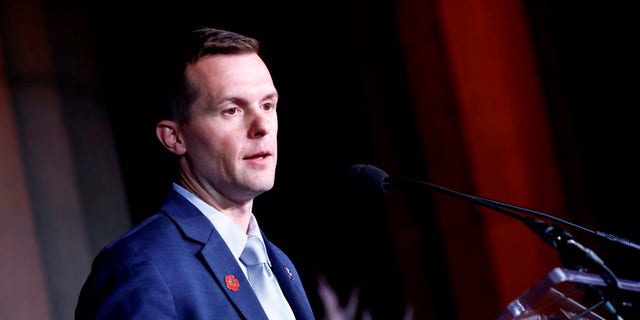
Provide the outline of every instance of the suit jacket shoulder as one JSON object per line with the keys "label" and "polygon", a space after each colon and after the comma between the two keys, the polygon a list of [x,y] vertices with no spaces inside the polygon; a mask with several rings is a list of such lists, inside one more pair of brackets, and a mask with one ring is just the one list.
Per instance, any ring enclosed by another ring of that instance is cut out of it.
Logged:
{"label": "suit jacket shoulder", "polygon": [[[91,272],[81,291],[76,310],[76,319],[131,319],[136,317],[159,319],[210,319],[214,318],[231,319],[267,319],[265,314],[235,258],[209,220],[189,202],[172,189],[158,212],[146,219],[106,246],[94,259]],[[289,271],[294,278],[282,285],[298,319],[313,319],[313,315],[296,271],[288,257],[274,245],[269,243],[273,260],[286,267],[288,271],[276,272],[279,280],[289,278]]]}

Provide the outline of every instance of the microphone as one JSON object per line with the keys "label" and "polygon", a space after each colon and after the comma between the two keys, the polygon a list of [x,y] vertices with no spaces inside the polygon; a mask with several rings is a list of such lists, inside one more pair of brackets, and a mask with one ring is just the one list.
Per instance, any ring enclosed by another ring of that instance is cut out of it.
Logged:
{"label": "microphone", "polygon": [[[542,212],[523,207],[460,192],[427,182],[413,179],[393,179],[384,171],[372,165],[366,164],[354,164],[347,171],[347,178],[349,185],[369,192],[380,193],[384,193],[391,189],[397,189],[417,187],[427,187],[457,197],[474,202],[481,205],[508,215],[518,219],[522,220],[537,234],[546,239],[545,242],[549,242],[554,238],[547,235],[541,235],[545,228],[541,228],[538,222],[530,221],[525,221],[525,217],[515,213],[511,210],[528,213],[560,224],[569,226],[573,228],[582,230],[616,243],[640,250],[640,246],[630,240],[600,231],[595,231],[570,222]],[[557,248],[557,244],[550,244]],[[592,256],[592,252],[587,255]]]}
{"label": "microphone", "polygon": [[385,193],[388,189],[399,188],[407,188],[415,186],[421,187],[426,186],[466,200],[470,200],[474,202],[513,217],[525,223],[533,232],[537,234],[548,244],[557,249],[563,247],[562,243],[566,243],[572,237],[566,232],[556,227],[549,227],[542,221],[535,219],[528,218],[507,209],[487,199],[459,192],[426,182],[417,180],[405,179],[406,180],[391,179],[386,172],[374,166],[366,164],[355,164],[350,167],[347,172],[347,180],[349,185],[366,191],[372,193]]}
{"label": "microphone", "polygon": [[365,164],[355,164],[348,168],[346,175],[346,180],[348,185],[357,189],[358,189],[373,193],[382,193],[386,192],[389,177],[387,173],[380,169],[374,166]]}

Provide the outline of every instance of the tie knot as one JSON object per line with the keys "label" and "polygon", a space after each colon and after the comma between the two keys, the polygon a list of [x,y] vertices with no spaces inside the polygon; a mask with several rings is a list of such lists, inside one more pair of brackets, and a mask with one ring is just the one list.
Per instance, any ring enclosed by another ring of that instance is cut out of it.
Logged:
{"label": "tie knot", "polygon": [[266,257],[262,243],[257,236],[248,236],[247,242],[243,251],[240,257],[240,259],[246,266],[259,264],[268,262],[267,261]]}

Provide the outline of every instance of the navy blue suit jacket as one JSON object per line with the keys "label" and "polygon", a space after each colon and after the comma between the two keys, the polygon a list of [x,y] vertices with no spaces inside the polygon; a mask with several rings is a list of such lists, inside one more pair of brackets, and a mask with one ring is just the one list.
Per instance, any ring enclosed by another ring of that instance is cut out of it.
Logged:
{"label": "navy blue suit jacket", "polygon": [[[75,319],[226,319],[268,319],[243,272],[226,244],[207,218],[187,200],[172,189],[160,210],[105,247],[94,260],[90,274],[81,290],[75,312]],[[297,319],[315,319],[300,278],[292,262],[283,251],[267,240],[262,234],[274,273]]]}

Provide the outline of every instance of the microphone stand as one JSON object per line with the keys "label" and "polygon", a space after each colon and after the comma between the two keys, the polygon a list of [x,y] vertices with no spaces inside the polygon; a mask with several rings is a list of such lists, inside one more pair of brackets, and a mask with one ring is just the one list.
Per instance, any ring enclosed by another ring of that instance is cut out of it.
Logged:
{"label": "microphone stand", "polygon": [[[483,206],[517,219],[522,222],[545,242],[559,252],[561,262],[565,267],[579,271],[587,271],[586,264],[593,264],[600,269],[599,274],[604,281],[608,289],[617,295],[621,295],[622,291],[618,277],[604,264],[603,260],[598,257],[596,253],[574,240],[571,234],[561,228],[558,223],[574,227],[631,247],[640,250],[640,245],[636,244],[629,240],[620,238],[606,233],[591,230],[550,215],[526,208],[456,191],[423,181],[411,179],[394,179],[384,178],[383,183],[383,189],[394,188],[406,188],[416,185],[426,186],[453,196],[472,201]],[[610,301],[602,292],[598,291],[597,293],[601,300],[596,304],[571,318],[577,320],[603,304],[611,314],[613,319],[622,320],[623,318]],[[512,210],[524,212],[553,221],[553,225],[548,224],[541,220],[519,214]],[[626,307],[631,306],[631,302],[623,301],[622,305]]]}

